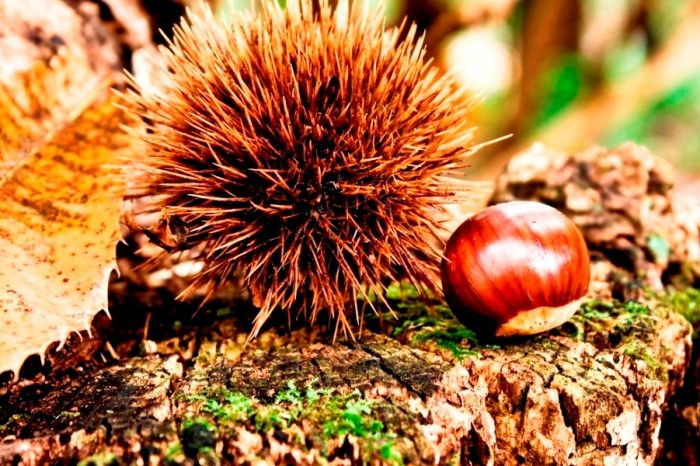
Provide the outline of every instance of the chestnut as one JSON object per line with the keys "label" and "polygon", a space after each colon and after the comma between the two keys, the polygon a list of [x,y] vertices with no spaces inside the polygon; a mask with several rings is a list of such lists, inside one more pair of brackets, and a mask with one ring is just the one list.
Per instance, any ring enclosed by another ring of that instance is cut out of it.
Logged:
{"label": "chestnut", "polygon": [[482,336],[505,337],[536,334],[556,327],[567,321],[576,311],[588,288],[590,277],[590,261],[587,246],[581,233],[573,222],[553,207],[538,202],[514,201],[489,207],[464,221],[451,236],[447,242],[441,266],[441,275],[444,293],[451,310],[461,322]]}

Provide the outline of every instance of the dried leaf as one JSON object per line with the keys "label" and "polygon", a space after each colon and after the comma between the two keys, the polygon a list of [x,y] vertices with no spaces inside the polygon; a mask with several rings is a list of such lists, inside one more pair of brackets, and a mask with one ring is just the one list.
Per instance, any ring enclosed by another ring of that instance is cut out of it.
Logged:
{"label": "dried leaf", "polygon": [[[41,356],[52,342],[65,340],[69,333],[88,329],[93,316],[107,305],[107,285],[111,271],[115,269],[115,245],[119,238],[120,190],[115,184],[116,179],[106,166],[117,163],[131,143],[131,138],[119,128],[127,120],[121,110],[114,106],[108,84],[112,77],[90,61],[84,51],[59,44],[50,58],[38,59],[30,68],[23,62],[11,69],[6,65],[0,74],[0,252],[0,324],[4,332],[0,344],[0,373],[10,369],[16,373],[27,356],[38,352]],[[0,2],[0,24],[6,24],[10,2]]]}

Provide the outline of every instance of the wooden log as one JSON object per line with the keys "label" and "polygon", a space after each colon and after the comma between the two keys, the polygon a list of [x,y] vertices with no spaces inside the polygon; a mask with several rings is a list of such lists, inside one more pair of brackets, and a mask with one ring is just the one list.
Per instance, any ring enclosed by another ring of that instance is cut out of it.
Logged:
{"label": "wooden log", "polygon": [[113,457],[119,463],[174,461],[178,463],[275,464],[523,464],[652,464],[657,453],[664,406],[681,381],[690,352],[689,325],[663,303],[591,303],[565,327],[542,336],[495,346],[483,346],[440,305],[430,308],[414,298],[403,301],[399,321],[372,321],[359,340],[332,342],[332,333],[318,334],[299,329],[287,333],[273,328],[246,346],[247,331],[234,319],[219,320],[205,331],[197,329],[177,341],[195,341],[196,350],[183,359],[181,349],[165,342],[152,353],[32,383],[9,386],[0,397],[0,464],[40,464],[91,459],[98,465]]}

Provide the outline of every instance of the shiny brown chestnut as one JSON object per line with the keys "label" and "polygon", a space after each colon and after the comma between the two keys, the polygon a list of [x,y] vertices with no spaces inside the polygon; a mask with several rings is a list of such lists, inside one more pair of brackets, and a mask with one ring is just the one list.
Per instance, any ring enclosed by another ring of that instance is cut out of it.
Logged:
{"label": "shiny brown chestnut", "polygon": [[461,322],[481,335],[503,337],[536,334],[556,327],[567,321],[576,311],[589,286],[590,276],[590,261],[587,246],[581,233],[574,223],[558,210],[542,203],[526,201],[513,201],[489,207],[463,222],[452,235],[447,243],[441,268],[443,290],[451,310]]}

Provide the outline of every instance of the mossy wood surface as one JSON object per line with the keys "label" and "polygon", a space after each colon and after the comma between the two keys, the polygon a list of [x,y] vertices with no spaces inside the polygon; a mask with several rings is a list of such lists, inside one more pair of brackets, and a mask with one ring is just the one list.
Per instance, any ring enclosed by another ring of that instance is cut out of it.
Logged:
{"label": "mossy wood surface", "polygon": [[150,354],[75,371],[6,388],[0,399],[0,464],[36,464],[83,460],[85,464],[193,463],[210,464],[353,464],[374,463],[397,464],[652,464],[657,453],[664,405],[681,382],[690,347],[688,323],[664,304],[649,305],[591,302],[565,327],[550,334],[502,346],[482,346],[438,304],[431,309],[412,298],[405,298],[400,321],[370,322],[359,340],[332,342],[332,334],[310,334],[302,329],[283,334],[273,329],[245,347],[246,333],[234,319],[223,319],[153,345]]}

